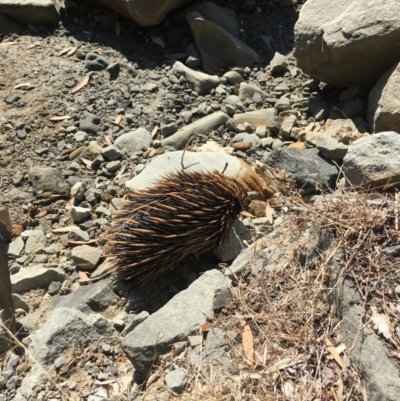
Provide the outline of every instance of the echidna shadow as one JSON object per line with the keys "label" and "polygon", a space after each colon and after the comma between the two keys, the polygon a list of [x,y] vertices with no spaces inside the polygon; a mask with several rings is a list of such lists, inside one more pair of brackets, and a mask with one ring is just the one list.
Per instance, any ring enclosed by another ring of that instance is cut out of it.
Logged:
{"label": "echidna shadow", "polygon": [[182,261],[190,254],[209,252],[214,250],[226,241],[239,214],[247,209],[250,201],[244,188],[235,180],[225,176],[218,171],[206,172],[189,172],[184,170],[166,174],[150,187],[133,194],[123,204],[122,208],[115,215],[111,224],[106,251],[112,264],[112,270],[122,278],[128,280],[132,279],[140,285],[153,281],[166,270]]}

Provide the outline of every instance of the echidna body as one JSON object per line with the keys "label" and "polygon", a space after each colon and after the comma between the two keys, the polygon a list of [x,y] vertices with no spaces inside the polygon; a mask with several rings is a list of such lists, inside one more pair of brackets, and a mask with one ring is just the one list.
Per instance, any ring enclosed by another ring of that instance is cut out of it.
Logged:
{"label": "echidna body", "polygon": [[188,172],[181,171],[166,175],[153,186],[131,195],[130,200],[124,202],[122,209],[118,211],[112,223],[107,249],[113,265],[113,270],[125,279],[132,279],[141,284],[153,280],[170,267],[181,261],[190,254],[212,251],[225,242],[239,213],[247,208],[249,202],[247,194],[240,184],[217,171],[211,172]]}

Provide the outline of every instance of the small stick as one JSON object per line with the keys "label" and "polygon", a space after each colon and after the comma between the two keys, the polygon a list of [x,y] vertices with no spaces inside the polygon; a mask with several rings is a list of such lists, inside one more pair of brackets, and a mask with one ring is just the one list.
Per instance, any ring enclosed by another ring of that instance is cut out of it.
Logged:
{"label": "small stick", "polygon": [[223,175],[226,170],[228,166],[228,162],[226,162],[224,167],[221,173],[221,175],[222,173]]}
{"label": "small stick", "polygon": [[184,157],[186,150],[193,139],[195,135],[193,135],[188,141],[183,151],[181,161],[181,171],[183,172],[185,168],[183,162]]}

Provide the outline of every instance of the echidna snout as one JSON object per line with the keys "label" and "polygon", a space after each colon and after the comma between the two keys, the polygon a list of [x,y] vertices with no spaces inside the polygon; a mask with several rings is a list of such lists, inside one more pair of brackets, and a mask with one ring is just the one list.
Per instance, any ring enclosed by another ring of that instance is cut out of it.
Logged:
{"label": "echidna snout", "polygon": [[134,279],[141,284],[153,280],[170,267],[178,263],[191,254],[212,251],[225,242],[230,234],[232,227],[240,212],[247,209],[249,202],[247,194],[240,184],[217,171],[211,172],[179,172],[171,173],[160,179],[154,186],[133,195],[125,202],[112,221],[107,250],[113,264],[113,268],[123,279]]}

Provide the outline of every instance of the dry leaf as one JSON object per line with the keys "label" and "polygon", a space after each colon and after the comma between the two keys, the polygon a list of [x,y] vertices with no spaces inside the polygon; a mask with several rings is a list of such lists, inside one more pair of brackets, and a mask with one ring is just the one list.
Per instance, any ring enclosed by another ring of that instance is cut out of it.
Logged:
{"label": "dry leaf", "polygon": [[91,284],[92,282],[92,281],[87,273],[83,271],[79,271],[79,277],[80,281],[83,281],[87,283],[87,284]]}
{"label": "dry leaf", "polygon": [[246,361],[248,364],[252,365],[254,361],[254,360],[253,337],[250,326],[245,324],[244,320],[242,323],[243,328],[242,335],[242,343],[244,350]]}
{"label": "dry leaf", "polygon": [[114,123],[118,125],[118,123],[119,125],[122,119],[122,115],[120,114],[115,118]]}
{"label": "dry leaf", "polygon": [[82,30],[82,32],[88,35],[92,35],[92,33],[88,31]]}
{"label": "dry leaf", "polygon": [[295,390],[295,388],[293,384],[289,381],[285,381],[282,386],[282,391],[287,400],[292,400],[296,399]]}
{"label": "dry leaf", "polygon": [[44,210],[43,211],[39,213],[34,216],[35,218],[39,218],[44,216],[48,213],[46,212],[48,211]]}
{"label": "dry leaf", "polygon": [[154,138],[157,133],[158,129],[158,125],[156,125],[153,129],[151,133],[152,138]]}
{"label": "dry leaf", "polygon": [[52,117],[51,116],[50,121],[61,121],[66,120],[71,118],[71,116],[65,115],[67,116],[62,116]]}
{"label": "dry leaf", "polygon": [[86,165],[90,167],[92,166],[92,161],[89,160],[84,158],[81,158],[81,161]]}
{"label": "dry leaf", "polygon": [[119,37],[121,32],[121,28],[119,23],[117,21],[115,27],[116,36]]}
{"label": "dry leaf", "polygon": [[123,166],[119,172],[118,172],[114,178],[114,180],[117,180],[121,177],[125,170],[125,166]]}
{"label": "dry leaf", "polygon": [[73,47],[69,47],[65,49],[64,49],[57,53],[56,52],[56,56],[60,56],[65,54],[69,52],[72,48],[73,50]]}
{"label": "dry leaf", "polygon": [[105,134],[104,138],[107,145],[110,146],[113,144],[110,138],[106,135]]}
{"label": "dry leaf", "polygon": [[67,53],[67,55],[66,53],[67,57],[69,57],[73,55],[77,51],[78,47],[72,47]]}
{"label": "dry leaf", "polygon": [[67,240],[68,244],[73,245],[88,245],[97,243],[97,241],[96,239],[92,239],[92,240],[85,241],[73,240]]}
{"label": "dry leaf", "polygon": [[79,91],[80,90],[89,83],[89,81],[91,74],[88,74],[71,90],[71,94],[73,94]]}
{"label": "dry leaf", "polygon": [[329,339],[330,338],[326,337],[325,342],[326,345],[328,350],[331,354],[332,356],[341,368],[344,369],[344,365],[342,360],[336,348]]}
{"label": "dry leaf", "polygon": [[13,89],[17,89],[25,87],[29,87],[32,85],[29,83],[22,83],[20,84],[19,84],[13,87]]}
{"label": "dry leaf", "polygon": [[272,210],[268,202],[266,205],[266,207],[265,214],[268,220],[271,225],[273,224],[273,217]]}
{"label": "dry leaf", "polygon": [[386,316],[386,315],[378,313],[376,307],[372,306],[371,308],[372,312],[372,316],[371,319],[374,324],[374,328],[380,333],[387,339],[393,341],[392,333],[390,328],[390,324]]}
{"label": "dry leaf", "polygon": [[58,228],[52,230],[53,233],[68,233],[74,230],[80,229],[79,228],[79,227],[74,225],[72,226],[70,226]]}
{"label": "dry leaf", "polygon": [[35,43],[28,45],[26,48],[26,50],[29,50],[34,48],[40,45],[40,43]]}
{"label": "dry leaf", "polygon": [[201,331],[202,333],[207,332],[211,330],[213,326],[212,327],[212,323],[206,323],[201,326]]}
{"label": "dry leaf", "polygon": [[4,43],[0,43],[0,46],[9,46],[17,44],[17,42],[2,42]]}

